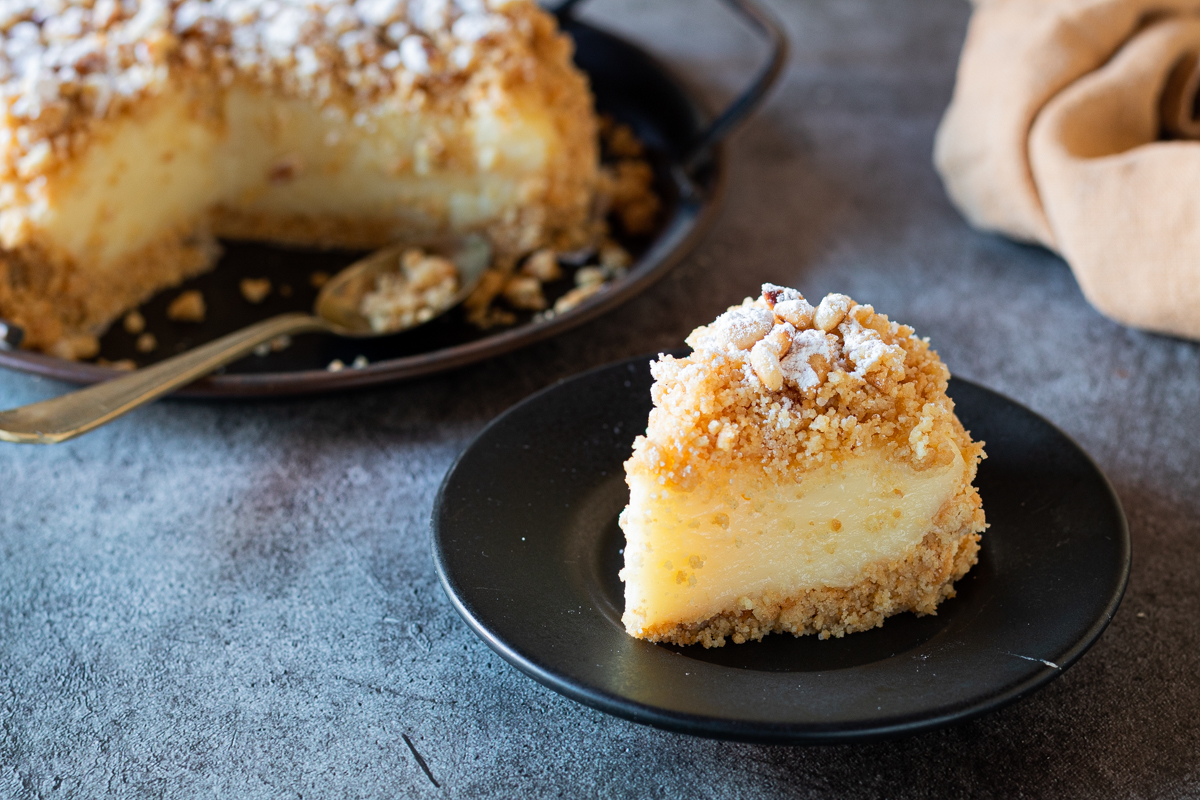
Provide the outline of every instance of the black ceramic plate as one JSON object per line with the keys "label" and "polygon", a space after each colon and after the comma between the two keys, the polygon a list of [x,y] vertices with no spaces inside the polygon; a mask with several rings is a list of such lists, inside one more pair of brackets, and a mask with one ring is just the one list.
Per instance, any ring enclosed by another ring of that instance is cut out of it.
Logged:
{"label": "black ceramic plate", "polygon": [[555,385],[510,409],[481,432],[447,475],[433,513],[433,553],[444,588],[465,620],[500,655],[536,680],[578,701],[631,720],[698,735],[760,742],[827,743],[902,735],[958,722],[1008,704],[1049,682],[1076,661],[1101,634],[1118,607],[1130,569],[1130,541],[1122,509],[1107,480],[1085,453],[1051,424],[1013,401],[957,378],[949,389],[964,425],[987,445],[977,480],[990,526],[983,539],[979,564],[957,585],[958,596],[942,604],[936,616],[898,615],[877,629],[830,640],[774,634],[760,642],[710,649],[657,645],[627,637],[620,623],[624,592],[617,578],[624,540],[616,520],[628,497],[621,467],[650,410],[648,357],[639,358],[595,370]]}
{"label": "black ceramic plate", "polygon": [[[188,387],[181,394],[223,396],[307,393],[382,383],[450,369],[497,355],[563,332],[620,305],[656,282],[690,250],[718,207],[724,176],[721,140],[754,110],[780,71],[787,46],[777,25],[751,0],[732,0],[731,5],[772,42],[771,57],[748,86],[711,124],[679,82],[651,55],[617,37],[564,16],[563,28],[576,41],[576,63],[589,77],[598,111],[630,125],[645,145],[656,175],[655,186],[664,206],[655,234],[620,240],[636,259],[627,275],[571,310],[539,323],[528,313],[519,313],[516,326],[481,331],[469,324],[459,308],[413,331],[373,340],[348,340],[325,334],[298,335],[289,349],[262,357],[248,357],[229,366],[225,374],[211,376]],[[151,357],[138,353],[134,336],[116,323],[102,339],[100,356],[110,361],[131,360],[142,367],[276,314],[311,310],[317,290],[309,284],[312,272],[335,273],[363,254],[352,252],[309,251],[229,241],[216,269],[153,298],[141,308],[160,345]],[[120,375],[113,367],[64,360],[33,352],[0,350],[0,365],[78,383],[92,383]],[[184,289],[199,289],[209,301],[209,318],[200,325],[170,322],[164,313],[169,303]],[[238,284],[243,277],[268,277],[276,289],[286,286],[286,296],[275,290],[262,305],[252,306],[242,299]],[[369,367],[333,372],[325,368],[335,359],[351,365],[359,355],[369,359]],[[550,303],[574,286],[569,276],[546,287]]]}

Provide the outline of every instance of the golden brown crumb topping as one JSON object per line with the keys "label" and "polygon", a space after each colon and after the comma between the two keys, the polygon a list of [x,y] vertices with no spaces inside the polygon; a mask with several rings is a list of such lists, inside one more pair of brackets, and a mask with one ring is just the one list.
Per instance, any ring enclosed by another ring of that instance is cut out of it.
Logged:
{"label": "golden brown crumb topping", "polygon": [[709,325],[695,329],[686,341],[695,351],[685,359],[663,356],[652,364],[654,408],[650,414],[646,435],[637,439],[629,468],[658,474],[662,483],[684,489],[692,488],[710,470],[750,460],[779,475],[834,462],[857,452],[880,450],[919,469],[950,463],[959,452],[972,465],[982,454],[982,443],[972,443],[953,413],[953,402],[945,395],[949,372],[925,339],[915,336],[913,330],[841,294],[829,294],[814,309],[798,291],[765,283],[761,297],[731,308]]}
{"label": "golden brown crumb topping", "polygon": [[464,87],[475,86],[484,95],[489,86],[506,87],[529,82],[550,51],[569,52],[570,41],[558,33],[553,19],[529,0],[5,0],[0,6],[0,106],[6,118],[0,149],[2,171],[30,180],[80,148],[94,122],[118,115],[139,99],[162,93],[174,75],[185,72],[204,74],[223,87],[240,80],[319,103],[332,114],[349,114],[357,125],[370,126],[370,118],[354,106],[385,99],[418,109],[432,104],[461,102]]}

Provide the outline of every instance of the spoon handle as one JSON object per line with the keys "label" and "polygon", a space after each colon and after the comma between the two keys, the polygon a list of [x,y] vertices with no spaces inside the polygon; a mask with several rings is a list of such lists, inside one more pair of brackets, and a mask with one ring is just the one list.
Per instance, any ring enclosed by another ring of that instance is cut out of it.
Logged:
{"label": "spoon handle", "polygon": [[299,313],[290,313],[277,316],[235,332],[151,366],[105,382],[55,398],[0,412],[0,441],[48,444],[63,442],[96,428],[138,407],[192,382],[246,355],[262,344],[285,334],[330,330],[328,324],[315,316]]}

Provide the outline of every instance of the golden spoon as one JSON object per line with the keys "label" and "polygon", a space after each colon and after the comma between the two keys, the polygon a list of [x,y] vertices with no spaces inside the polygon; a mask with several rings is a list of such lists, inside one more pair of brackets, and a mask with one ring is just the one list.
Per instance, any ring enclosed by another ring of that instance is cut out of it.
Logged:
{"label": "golden spoon", "polygon": [[420,246],[427,253],[449,258],[458,270],[459,291],[429,317],[405,326],[377,332],[359,311],[363,296],[375,288],[377,275],[398,271],[401,254],[415,245],[410,243],[386,247],[346,267],[323,286],[314,304],[313,315],[296,312],[275,316],[143,369],[66,395],[0,412],[0,440],[19,443],[53,444],[74,438],[200,378],[252,352],[258,346],[283,335],[320,331],[356,338],[389,335],[428,321],[462,302],[476,286],[490,263],[492,249],[484,238],[472,235],[465,238]]}

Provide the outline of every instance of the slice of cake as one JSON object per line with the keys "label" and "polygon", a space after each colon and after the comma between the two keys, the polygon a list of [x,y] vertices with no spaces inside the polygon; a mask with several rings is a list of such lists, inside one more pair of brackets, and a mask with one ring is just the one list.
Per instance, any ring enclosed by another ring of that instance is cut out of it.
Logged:
{"label": "slice of cake", "polygon": [[680,360],[666,355],[652,364],[654,409],[625,466],[631,498],[620,519],[626,538],[624,623],[630,635],[653,641],[721,646],[729,636],[736,644],[774,632],[836,636],[880,626],[886,617],[905,611],[931,615],[975,562],[985,517],[973,480],[984,450],[963,428],[946,393],[948,371],[924,338],[843,295],[829,294],[814,309],[797,291],[766,284],[761,299],[747,300],[687,337],[694,354]]}
{"label": "slice of cake", "polygon": [[25,327],[27,345],[70,358],[92,355],[98,334],[123,311],[215,263],[215,235],[332,247],[372,248],[402,238],[481,230],[491,238],[502,261],[544,247],[571,249],[592,242],[598,165],[597,123],[586,79],[571,63],[572,46],[551,17],[530,0],[13,0],[0,7],[0,317]]}

